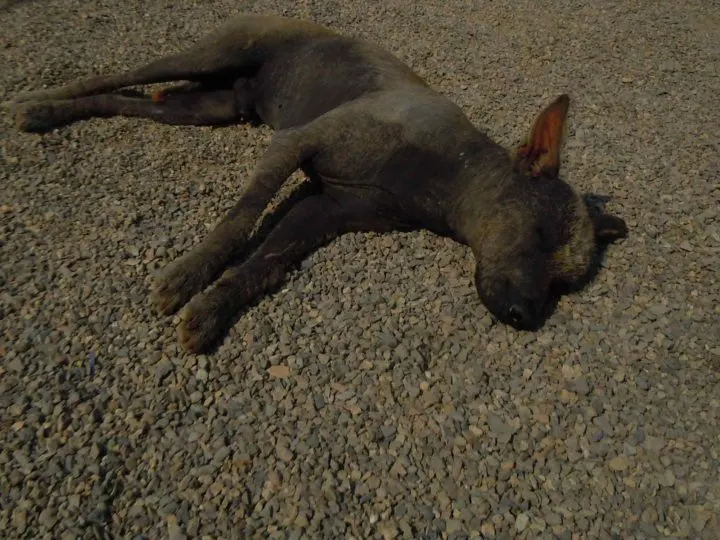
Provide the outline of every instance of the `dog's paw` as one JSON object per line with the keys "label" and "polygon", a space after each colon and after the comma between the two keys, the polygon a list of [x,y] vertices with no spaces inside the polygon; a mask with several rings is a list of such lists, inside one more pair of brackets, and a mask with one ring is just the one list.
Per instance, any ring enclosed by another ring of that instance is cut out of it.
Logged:
{"label": "dog's paw", "polygon": [[7,106],[15,128],[21,131],[33,133],[41,133],[49,131],[57,125],[58,121],[55,108],[51,102],[41,102],[30,101],[28,102],[9,102],[4,102],[3,107]]}
{"label": "dog's paw", "polygon": [[181,320],[178,331],[180,345],[187,351],[194,354],[206,353],[219,344],[220,340],[228,330],[228,320],[222,305],[222,299],[215,298],[212,293],[198,295],[186,306],[181,314]]}
{"label": "dog's paw", "polygon": [[155,280],[155,286],[152,292],[151,297],[159,312],[165,315],[170,315],[175,313],[195,295],[207,286],[211,277],[207,263],[203,259],[202,254],[193,251],[170,263]]}

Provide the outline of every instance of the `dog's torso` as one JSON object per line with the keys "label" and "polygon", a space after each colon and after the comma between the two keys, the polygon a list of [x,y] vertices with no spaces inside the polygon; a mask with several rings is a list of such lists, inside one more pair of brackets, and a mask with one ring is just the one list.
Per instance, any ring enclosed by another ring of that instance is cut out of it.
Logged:
{"label": "dog's torso", "polygon": [[343,104],[374,92],[406,89],[410,88],[432,92],[415,73],[393,56],[380,48],[353,38],[338,36],[312,36],[302,37],[272,47],[253,79],[255,110],[262,121],[276,130],[302,125]]}
{"label": "dog's torso", "polygon": [[[489,152],[505,152],[472,126],[459,109],[451,102],[424,87],[411,87],[370,93],[334,109],[323,117],[323,128],[330,128],[334,135],[333,144],[323,146],[322,151],[313,156],[305,168],[307,174],[320,180],[325,190],[350,204],[361,205],[386,219],[392,219],[398,228],[424,227],[439,234],[453,234],[453,210],[466,187],[479,147],[485,148]],[[504,185],[503,178],[488,177],[487,194]]]}
{"label": "dog's torso", "polygon": [[[440,234],[451,234],[449,222],[457,198],[465,186],[462,171],[470,165],[466,158],[485,154],[477,152],[479,146],[494,154],[505,154],[504,150],[475,128],[456,105],[426,85],[422,79],[393,55],[376,46],[356,39],[334,35],[302,36],[276,44],[263,52],[264,61],[241,88],[250,91],[253,110],[262,122],[281,132],[297,128],[308,129],[317,118],[323,117],[323,129],[332,131],[335,138],[303,168],[309,176],[322,182],[324,189],[347,204],[365,207],[392,220],[398,228],[413,228],[419,224]],[[493,183],[502,179],[488,178]]]}

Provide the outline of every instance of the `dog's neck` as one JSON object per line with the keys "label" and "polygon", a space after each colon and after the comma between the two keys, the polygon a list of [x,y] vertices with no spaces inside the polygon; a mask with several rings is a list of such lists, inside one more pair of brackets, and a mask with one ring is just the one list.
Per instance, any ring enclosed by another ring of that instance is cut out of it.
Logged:
{"label": "dog's neck", "polygon": [[484,239],[488,223],[497,213],[498,206],[506,196],[509,190],[516,189],[513,162],[509,150],[483,136],[470,144],[462,157],[464,161],[457,184],[458,188],[448,215],[448,223],[457,240],[471,247],[474,253],[478,255]]}

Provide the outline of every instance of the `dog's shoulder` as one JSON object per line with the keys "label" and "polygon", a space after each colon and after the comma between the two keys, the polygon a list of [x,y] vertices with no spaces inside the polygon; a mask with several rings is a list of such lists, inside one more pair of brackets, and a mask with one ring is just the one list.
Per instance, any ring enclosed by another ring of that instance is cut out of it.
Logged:
{"label": "dog's shoulder", "polygon": [[465,114],[456,104],[430,87],[423,85],[409,85],[405,87],[390,90],[367,96],[367,104],[363,107],[374,116],[387,122],[397,123],[403,125],[408,137],[420,138],[429,141],[436,138],[445,139],[452,141],[465,132],[473,133],[477,131]]}

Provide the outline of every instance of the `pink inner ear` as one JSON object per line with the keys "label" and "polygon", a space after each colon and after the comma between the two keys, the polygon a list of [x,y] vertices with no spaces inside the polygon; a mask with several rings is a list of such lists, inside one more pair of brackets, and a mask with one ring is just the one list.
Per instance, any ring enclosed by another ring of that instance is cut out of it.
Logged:
{"label": "pink inner ear", "polygon": [[526,158],[533,160],[548,152],[548,150],[543,148],[535,147],[528,145],[522,145],[518,151],[518,153],[521,157]]}
{"label": "pink inner ear", "polygon": [[532,175],[538,175],[544,170],[559,168],[559,152],[562,141],[564,122],[567,110],[566,104],[557,102],[550,106],[539,116],[534,125],[527,144],[520,147],[518,153],[523,159]]}

